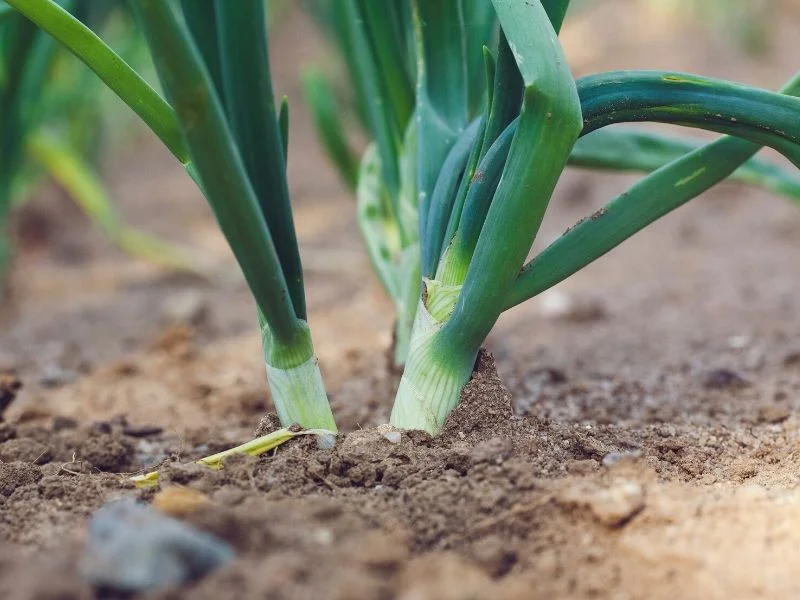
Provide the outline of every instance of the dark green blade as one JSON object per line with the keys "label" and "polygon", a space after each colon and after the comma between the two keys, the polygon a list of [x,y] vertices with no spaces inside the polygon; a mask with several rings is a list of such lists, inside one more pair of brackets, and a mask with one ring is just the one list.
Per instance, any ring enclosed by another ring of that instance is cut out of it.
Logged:
{"label": "dark green blade", "polygon": [[485,134],[483,139],[480,159],[484,156],[495,141],[511,122],[518,117],[520,111],[523,91],[523,81],[516,64],[515,58],[508,44],[506,37],[501,32],[492,93],[492,100]]}
{"label": "dark green blade", "polygon": [[469,107],[469,94],[467,62],[465,53],[466,25],[461,1],[445,0],[414,0],[414,12],[418,59],[416,117],[417,121],[417,194],[420,232],[427,232],[431,196],[440,170],[450,150],[461,132],[468,125]]}
{"label": "dark green blade", "polygon": [[321,72],[314,70],[307,70],[302,73],[302,81],[306,100],[312,115],[318,135],[327,154],[342,179],[351,191],[355,191],[358,180],[359,159],[350,146],[345,135],[340,116],[342,110],[336,106],[334,92]]}
{"label": "dark green blade", "polygon": [[639,71],[622,71],[605,73],[582,78],[577,82],[584,119],[583,135],[607,125],[624,122],[651,121],[680,124],[735,135],[761,145],[768,145],[781,152],[800,167],[800,154],[795,146],[800,140],[800,99],[734,83],[682,73]]}
{"label": "dark green blade", "polygon": [[407,52],[405,36],[399,11],[403,9],[396,0],[377,2],[373,0],[359,0],[360,12],[364,19],[364,29],[368,36],[370,47],[375,58],[381,82],[381,87],[384,91],[386,104],[383,109],[392,113],[397,131],[404,131],[412,112],[414,104],[414,84],[412,76],[407,67]]}
{"label": "dark green blade", "polygon": [[281,100],[278,118],[279,131],[283,156],[284,164],[288,165],[289,130],[289,108],[288,97],[284,95]]}
{"label": "dark green blade", "polygon": [[[595,260],[646,226],[729,176],[759,150],[760,146],[738,138],[726,137],[693,151],[652,173],[593,216],[578,223],[533,259],[522,271],[508,296],[505,308],[509,308],[546,290]],[[783,88],[783,94],[800,95],[800,72]]]}
{"label": "dark green blade", "polygon": [[93,70],[103,82],[123,100],[142,119],[184,166],[188,166],[189,158],[174,111],[133,69],[90,30],[52,0],[6,0],[9,4],[57,40]]}
{"label": "dark green blade", "polygon": [[274,244],[231,133],[209,76],[187,30],[183,27],[170,3],[159,0],[137,0],[134,6],[151,49],[162,83],[173,99],[193,161],[201,178],[205,194],[244,274],[250,288],[275,337],[287,346],[304,333],[295,313]]}
{"label": "dark green blade", "polygon": [[570,0],[541,0],[541,2],[555,31],[560,32],[563,23],[570,4]]}
{"label": "dark green blade", "polygon": [[216,10],[217,0],[180,0],[186,24],[201,55],[217,91],[221,95],[223,90],[222,69],[219,51]]}
{"label": "dark green blade", "polygon": [[506,299],[535,237],[551,195],[581,129],[580,103],[575,84],[553,27],[539,2],[518,2],[514,0],[494,0],[494,6],[514,54],[525,85],[521,114],[503,175],[493,199],[454,311],[440,332],[441,348],[468,354],[477,352],[504,307]]}
{"label": "dark green blade", "polygon": [[283,147],[274,101],[269,64],[264,0],[237,0],[237,2],[222,2],[217,9],[218,36],[220,45],[220,58],[227,118],[248,176],[269,229],[298,318],[306,319],[306,312],[302,270],[292,214],[286,175]]}
{"label": "dark green blade", "polygon": [[481,131],[482,121],[478,118],[464,131],[449,153],[442,167],[431,196],[427,231],[421,233],[420,241],[421,251],[421,272],[424,277],[432,278],[435,274],[442,248],[449,219],[460,183],[464,175],[473,148]]}
{"label": "dark green blade", "polygon": [[377,58],[372,50],[364,12],[358,0],[342,0],[343,4],[342,11],[348,31],[348,37],[352,50],[353,68],[350,73],[355,77],[358,96],[364,99],[364,105],[370,130],[379,148],[384,182],[389,193],[392,211],[396,218],[398,211],[400,182],[399,165],[399,156],[403,132],[399,129],[394,114],[386,108],[391,102],[384,87]]}
{"label": "dark green blade", "polygon": [[[674,137],[631,128],[604,128],[593,132],[581,138],[573,149],[569,162],[569,166],[608,171],[651,172],[701,147],[704,143],[697,140]],[[746,162],[731,175],[732,180],[764,188],[800,203],[800,175],[770,162],[754,158]]]}

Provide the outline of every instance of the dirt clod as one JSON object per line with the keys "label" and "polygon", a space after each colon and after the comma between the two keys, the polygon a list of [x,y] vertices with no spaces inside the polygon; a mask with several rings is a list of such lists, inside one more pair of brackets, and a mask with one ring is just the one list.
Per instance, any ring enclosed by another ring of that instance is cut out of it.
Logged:
{"label": "dirt clod", "polygon": [[0,420],[3,420],[3,415],[8,407],[14,400],[22,387],[22,382],[16,374],[12,371],[0,371]]}
{"label": "dirt clod", "polygon": [[645,505],[645,489],[639,482],[625,480],[615,480],[606,486],[595,488],[578,485],[568,488],[562,497],[562,501],[570,504],[587,506],[598,521],[610,527],[618,527],[624,525],[644,509]]}
{"label": "dirt clod", "polygon": [[397,600],[479,600],[490,596],[489,588],[490,578],[477,566],[471,564],[457,555],[447,553],[428,557],[419,557],[410,563],[400,578],[400,590]]}
{"label": "dirt clod", "polygon": [[15,491],[23,488],[28,485],[34,484],[42,478],[42,474],[39,468],[28,463],[20,462],[0,462],[0,495],[5,496],[9,496]]}
{"label": "dirt clod", "polygon": [[40,465],[48,462],[52,457],[52,450],[48,447],[30,438],[18,438],[9,440],[0,444],[0,461],[7,462],[12,462],[17,461]]}
{"label": "dirt clod", "polygon": [[726,368],[719,368],[706,373],[703,382],[704,387],[711,389],[734,389],[747,387],[752,384],[744,375],[732,369]]}
{"label": "dirt clod", "polygon": [[106,433],[91,435],[80,445],[76,452],[77,458],[88,463],[92,467],[103,472],[127,472],[134,469],[134,458],[135,450],[133,444],[122,436]]}
{"label": "dirt clod", "polygon": [[452,411],[445,424],[442,435],[448,438],[466,436],[466,440],[475,441],[486,438],[486,432],[502,430],[508,427],[512,412],[511,405],[511,395],[500,380],[492,355],[484,350],[480,350],[472,376],[462,392],[460,404]]}
{"label": "dirt clod", "polygon": [[159,491],[154,497],[151,504],[158,510],[166,515],[178,518],[182,518],[197,510],[201,509],[210,503],[210,499],[204,494],[196,490],[190,488],[179,486],[167,486]]}

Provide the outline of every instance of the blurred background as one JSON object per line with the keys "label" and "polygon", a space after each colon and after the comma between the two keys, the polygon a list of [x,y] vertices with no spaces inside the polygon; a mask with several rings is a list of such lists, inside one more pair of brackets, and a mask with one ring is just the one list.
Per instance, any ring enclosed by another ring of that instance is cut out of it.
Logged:
{"label": "blurred background", "polygon": [[[137,414],[178,427],[203,427],[196,404],[232,419],[232,438],[268,406],[252,300],[205,202],[179,165],[150,133],[70,55],[54,48],[47,55],[35,119],[29,121],[9,195],[8,242],[13,251],[0,310],[0,368],[17,372],[26,383],[19,400],[8,410],[17,417],[51,411],[77,418]],[[529,399],[521,374],[532,362],[582,360],[580,369],[627,369],[638,377],[652,376],[654,365],[684,356],[698,339],[728,338],[743,320],[769,331],[796,327],[798,285],[791,265],[800,263],[800,211],[786,201],[755,190],[727,184],[667,218],[544,297],[504,316],[490,342],[506,375],[522,404]],[[354,201],[323,154],[304,103],[300,72],[315,66],[332,82],[341,107],[350,106],[346,72],[303,2],[269,1],[271,58],[276,95],[288,95],[290,106],[289,178],[307,283],[310,318],[332,399],[345,427],[386,420],[391,393],[384,367],[391,334],[391,308],[375,281],[356,226]],[[685,71],[776,89],[796,71],[800,54],[800,3],[792,0],[574,0],[562,37],[575,76],[608,69],[665,69]],[[542,245],[624,189],[637,177],[571,172],[561,182],[540,236]],[[87,0],[82,18],[95,24],[108,42],[152,82],[153,68],[134,25],[113,2]],[[565,306],[577,307],[573,318],[603,321],[590,331],[562,326]],[[619,328],[621,315],[639,329],[610,348],[607,341]],[[352,146],[360,151],[366,143],[352,114]]]}

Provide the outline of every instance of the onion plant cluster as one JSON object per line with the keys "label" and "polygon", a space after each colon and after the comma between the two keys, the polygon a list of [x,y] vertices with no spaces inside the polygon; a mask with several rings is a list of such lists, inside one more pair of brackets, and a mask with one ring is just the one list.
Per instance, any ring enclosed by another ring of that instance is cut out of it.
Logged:
{"label": "onion plant cluster", "polygon": [[[412,320],[403,352],[405,364],[390,421],[395,427],[439,432],[472,372],[478,351],[501,314],[565,279],[650,223],[728,177],[737,176],[797,197],[797,178],[751,158],[767,145],[800,167],[800,77],[796,75],[780,93],[683,73],[642,71],[608,72],[574,80],[557,36],[570,3],[566,0],[419,0],[344,0],[334,14],[356,89],[357,106],[373,143],[359,162],[343,152],[347,142],[329,97],[323,93],[311,103],[347,178],[357,188],[359,220],[377,272],[398,307],[398,322]],[[336,430],[314,351],[305,308],[303,281],[287,183],[288,102],[275,103],[271,80],[263,0],[183,0],[180,4],[155,0],[133,0],[132,4],[150,47],[164,92],[164,99],[92,32],[51,0],[6,0],[76,54],[149,125],[192,176],[210,204],[256,301],[271,392],[282,424]],[[593,216],[578,223],[530,261],[526,260],[557,182],[569,164],[646,171],[648,175]],[[645,133],[604,129],[619,122],[660,122],[709,130],[723,137],[701,146]]]}
{"label": "onion plant cluster", "polygon": [[[444,3],[441,7],[420,2],[416,21],[410,0],[375,3],[364,0],[307,0],[310,12],[339,53],[351,82],[352,94],[342,94],[318,68],[307,68],[303,76],[306,97],[321,141],[343,182],[356,193],[359,225],[375,271],[395,307],[394,362],[400,369],[405,362],[420,291],[420,241],[427,250],[425,276],[431,278],[436,254],[453,241],[471,182],[460,175],[465,170],[476,173],[476,161],[483,160],[500,132],[519,112],[522,83],[505,34],[498,35],[496,16],[491,0]],[[568,157],[568,166],[604,170],[651,172],[699,148],[696,141],[624,127],[598,130],[577,140]],[[751,158],[731,175],[733,179],[765,187],[800,204],[800,176],[767,162]],[[463,131],[445,171],[455,170],[438,190],[437,203],[445,196],[454,207],[440,207],[431,222],[419,209],[420,199],[430,195],[445,163],[445,153]],[[352,150],[352,116],[371,141],[361,158]],[[483,222],[480,216],[466,225],[453,252],[463,252],[464,237],[473,239]],[[448,87],[452,104],[441,108],[424,96],[440,94],[436,87]],[[545,10],[563,19],[566,3],[543,0]],[[486,192],[481,186],[474,186],[473,195]],[[506,147],[513,132],[508,130],[503,141]],[[417,156],[417,143],[423,144],[425,151]],[[494,160],[495,169],[503,167],[503,160]],[[421,122],[426,131],[417,134]],[[488,49],[499,46],[496,55]]]}
{"label": "onion plant cluster", "polygon": [[[13,207],[23,202],[46,174],[53,178],[112,241],[131,254],[171,268],[194,270],[192,263],[180,251],[148,234],[126,226],[114,208],[100,178],[93,170],[92,159],[100,145],[103,110],[102,90],[93,74],[60,49],[56,40],[3,2],[0,6],[0,290],[11,252],[6,223]],[[135,56],[139,44],[133,30],[125,20],[124,6],[116,0],[100,3],[83,0],[62,0],[59,5],[82,21],[101,31],[113,24],[124,55]]]}

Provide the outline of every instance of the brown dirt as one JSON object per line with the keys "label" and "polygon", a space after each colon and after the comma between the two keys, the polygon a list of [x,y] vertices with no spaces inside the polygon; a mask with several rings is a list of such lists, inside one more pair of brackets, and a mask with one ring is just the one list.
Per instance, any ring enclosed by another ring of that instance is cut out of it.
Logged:
{"label": "brown dirt", "polygon": [[[237,561],[192,586],[156,594],[154,598],[396,598],[404,600],[494,598],[792,598],[800,595],[800,418],[800,279],[800,210],[763,192],[727,185],[681,209],[555,290],[501,318],[460,405],[438,439],[412,431],[393,444],[378,425],[387,421],[396,377],[386,369],[385,352],[391,337],[391,309],[377,288],[358,238],[351,202],[320,154],[299,101],[296,64],[324,58],[324,51],[304,20],[294,13],[276,35],[274,56],[294,56],[276,67],[277,89],[294,100],[290,168],[308,289],[311,324],[335,413],[345,433],[332,450],[319,449],[312,438],[294,439],[268,456],[230,460],[220,472],[185,463],[247,439],[270,408],[250,299],[202,201],[168,155],[148,137],[109,161],[108,182],[128,221],[191,247],[221,271],[210,283],[165,274],[120,255],[51,189],[36,198],[20,230],[35,230],[16,261],[14,307],[4,308],[0,345],[0,549],[0,599],[94,598],[75,570],[89,514],[118,495],[139,498],[229,541],[238,551]],[[798,15],[790,1],[775,20],[772,55],[758,60],[740,56],[726,39],[625,0],[614,0],[577,16],[564,34],[577,73],[606,68],[641,67],[686,69],[775,87],[796,68]],[[544,243],[599,206],[633,179],[572,172],[561,184],[539,239]],[[136,490],[126,476],[160,465],[161,489]]]}

